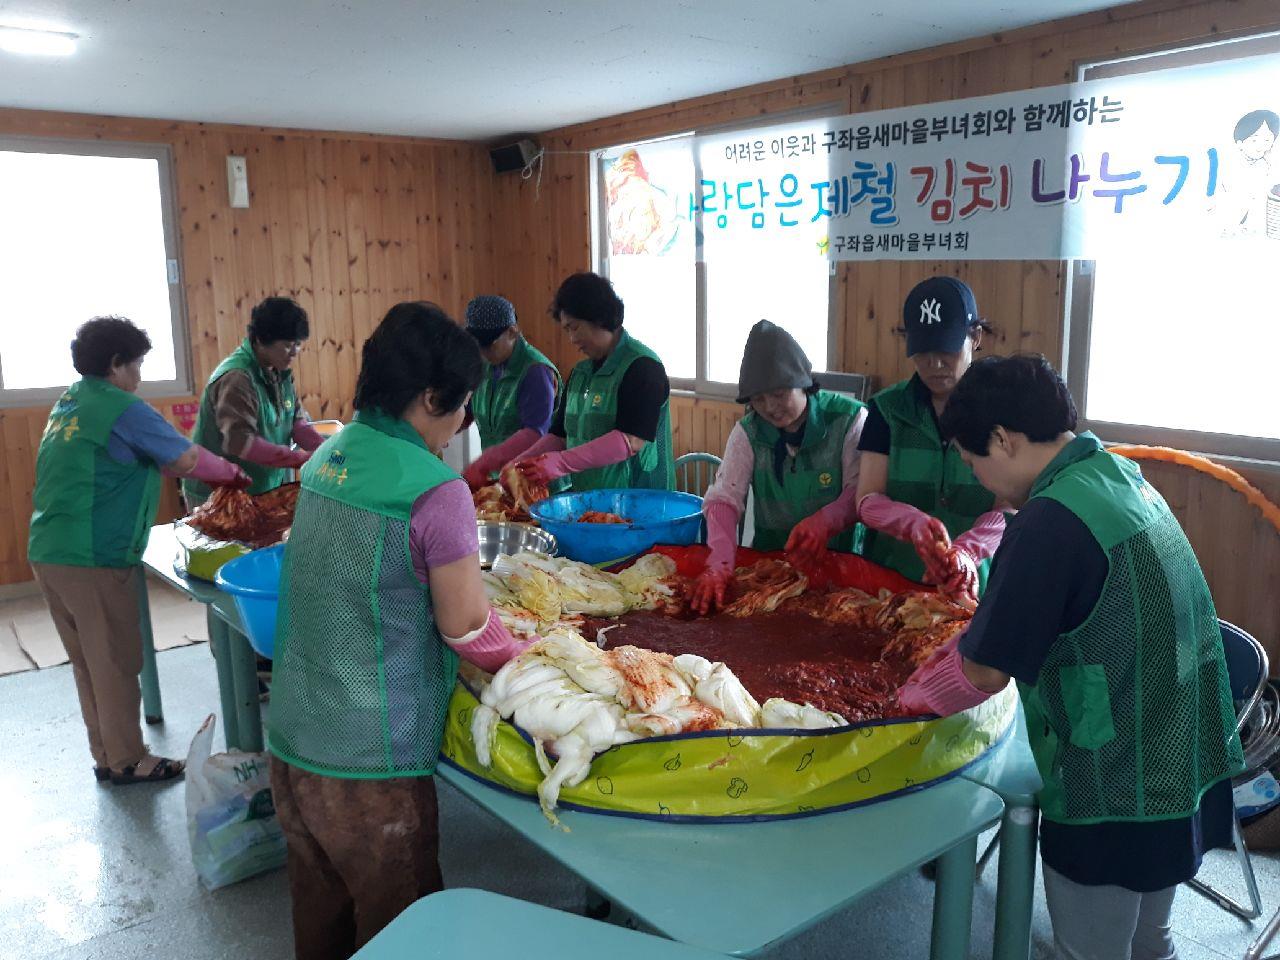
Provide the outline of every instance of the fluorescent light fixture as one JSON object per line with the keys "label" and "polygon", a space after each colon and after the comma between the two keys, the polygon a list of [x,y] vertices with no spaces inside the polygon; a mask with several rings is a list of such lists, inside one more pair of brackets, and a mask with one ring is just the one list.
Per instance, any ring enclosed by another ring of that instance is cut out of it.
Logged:
{"label": "fluorescent light fixture", "polygon": [[0,25],[0,49],[12,53],[21,54],[55,56],[66,56],[75,53],[77,34],[66,32],[34,29]]}

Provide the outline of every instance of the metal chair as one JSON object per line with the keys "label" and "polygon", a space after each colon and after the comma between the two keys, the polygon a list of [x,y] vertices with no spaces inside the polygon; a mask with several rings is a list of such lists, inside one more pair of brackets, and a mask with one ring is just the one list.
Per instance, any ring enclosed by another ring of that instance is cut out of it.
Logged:
{"label": "metal chair", "polygon": [[[676,489],[683,493],[695,493],[700,497],[707,492],[707,488],[715,481],[716,473],[723,461],[713,453],[687,453],[681,457],[676,457]],[[698,543],[707,543],[707,521],[705,516],[702,520],[702,526],[698,531]],[[689,473],[693,473],[693,484],[689,483]],[[705,473],[707,482],[702,482]]]}
{"label": "metal chair", "polygon": [[[691,452],[677,458],[674,463],[675,473],[675,490],[682,492],[693,493],[701,496],[714,480],[716,472],[722,463],[721,458],[709,453],[701,452]],[[692,485],[690,481],[690,473],[694,475]]]}
{"label": "metal chair", "polygon": [[[1280,930],[1280,909],[1278,909],[1262,932],[1244,954],[1244,960],[1262,960],[1262,955],[1264,951]],[[1275,960],[1280,954],[1274,954],[1267,960]]]}
{"label": "metal chair", "polygon": [[[1269,671],[1267,654],[1259,642],[1244,630],[1224,620],[1219,620],[1232,698],[1238,706],[1235,734],[1239,737],[1266,691]],[[1252,920],[1261,916],[1262,906],[1254,871],[1244,839],[1238,814],[1233,811],[1233,837],[1249,896],[1250,906],[1246,907],[1219,890],[1198,879],[1187,880],[1188,886],[1215,902],[1224,909],[1245,920]]]}

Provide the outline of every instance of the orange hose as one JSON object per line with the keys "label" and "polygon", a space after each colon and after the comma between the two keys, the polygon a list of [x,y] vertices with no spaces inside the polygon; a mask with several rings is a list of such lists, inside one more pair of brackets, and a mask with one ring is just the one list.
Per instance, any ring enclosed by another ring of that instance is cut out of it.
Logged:
{"label": "orange hose", "polygon": [[1131,445],[1107,446],[1109,452],[1136,460],[1144,459],[1170,462],[1191,468],[1219,480],[1245,497],[1248,502],[1262,513],[1263,517],[1280,533],[1280,508],[1239,473],[1207,458],[1184,451],[1166,447]]}

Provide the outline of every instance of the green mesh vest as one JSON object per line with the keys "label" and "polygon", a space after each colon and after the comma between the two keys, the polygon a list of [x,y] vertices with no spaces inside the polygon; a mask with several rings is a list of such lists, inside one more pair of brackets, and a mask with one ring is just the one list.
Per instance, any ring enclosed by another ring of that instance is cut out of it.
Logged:
{"label": "green mesh vest", "polygon": [[427,449],[418,434],[402,421],[374,411],[360,411],[353,423],[322,444],[302,470],[302,489],[282,568],[269,734],[271,752],[293,765],[333,777],[374,779],[430,775],[434,770],[458,661],[436,628],[430,591],[415,575],[409,545],[411,506],[421,494],[458,476]]}
{"label": "green mesh vest", "polygon": [[[940,438],[935,420],[926,402],[917,393],[918,376],[914,376],[882,391],[874,399],[889,426],[891,435],[886,495],[894,500],[911,505],[943,521],[953,539],[969,530],[980,515],[991,510],[995,497],[981,485],[955,449]],[[912,580],[920,581],[924,574],[924,567],[912,544],[872,530],[867,530],[864,554],[867,558],[896,570]],[[985,586],[989,563],[984,561],[979,568],[980,586]]]}
{"label": "green mesh vest", "polygon": [[38,451],[28,554],[32,562],[91,567],[128,567],[140,562],[159,503],[161,475],[156,465],[141,461],[120,464],[107,453],[111,428],[126,409],[142,400],[102,379],[87,377],[70,386],[52,409]]}
{"label": "green mesh vest", "polygon": [[[249,492],[254,494],[263,493],[288,481],[287,469],[261,466],[227,454],[223,447],[223,439],[214,414],[211,386],[222,376],[233,369],[247,372],[253,384],[258,403],[258,417],[255,432],[267,442],[288,447],[291,442],[293,422],[299,412],[292,371],[281,372],[279,391],[268,381],[267,376],[254,354],[251,342],[247,339],[218,366],[209,379],[203,392],[193,436],[194,442],[242,467],[252,480]],[[185,477],[182,481],[183,493],[191,509],[208,498],[212,490],[205,482]]]}
{"label": "green mesh vest", "polygon": [[1094,435],[1085,432],[1067,445],[1037,480],[1031,496],[1055,499],[1082,520],[1108,556],[1109,570],[1100,598],[1084,624],[1054,641],[1034,687],[1020,684],[1031,744],[1044,784],[1039,800],[1045,817],[1056,822],[1080,824],[1107,821],[1148,821],[1190,816],[1208,787],[1243,768],[1217,616],[1210,593],[1189,542],[1161,496],[1143,478],[1136,464],[1105,451]]}
{"label": "green mesh vest", "polygon": [[[658,359],[654,353],[623,330],[618,344],[597,370],[590,359],[581,360],[572,370],[564,392],[566,446],[571,449],[602,436],[616,428],[618,393],[623,376],[631,364],[640,357]],[[661,408],[656,439],[644,445],[640,451],[622,462],[573,474],[571,478],[573,491],[608,488],[646,488],[671,490],[674,486],[674,467],[668,400]]]}
{"label": "green mesh vest", "polygon": [[522,428],[518,406],[518,392],[530,368],[539,365],[549,368],[553,374],[557,395],[562,384],[558,371],[546,356],[520,337],[516,343],[511,356],[504,366],[501,376],[495,381],[492,375],[492,367],[486,364],[482,381],[472,399],[472,411],[480,434],[482,449],[487,449],[503,442]]}
{"label": "green mesh vest", "polygon": [[[782,550],[793,527],[799,522],[838,497],[843,489],[843,448],[846,435],[865,405],[855,400],[826,391],[820,391],[808,400],[806,425],[801,446],[795,455],[784,460],[782,483],[778,481],[774,468],[774,450],[780,431],[751,410],[740,421],[753,449],[754,467],[751,483],[754,496],[754,549]],[[852,548],[854,534],[851,528],[832,538],[829,543],[830,548],[849,552]]]}

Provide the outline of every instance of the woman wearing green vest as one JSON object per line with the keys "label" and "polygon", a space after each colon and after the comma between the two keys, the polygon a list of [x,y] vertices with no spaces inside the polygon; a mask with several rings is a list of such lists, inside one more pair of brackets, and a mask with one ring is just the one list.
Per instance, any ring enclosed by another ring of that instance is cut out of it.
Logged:
{"label": "woman wearing green vest", "polygon": [[607,279],[590,272],[568,276],[557,292],[550,310],[574,345],[586,356],[573,369],[548,434],[523,453],[516,463],[532,481],[545,484],[572,473],[572,489],[580,491],[604,488],[647,488],[669,490],[675,485],[669,410],[669,383],[664,366],[654,353],[623,330],[623,303]]}
{"label": "woman wearing green vest", "polygon": [[471,410],[479,431],[483,453],[462,474],[472,489],[486,485],[503,465],[517,458],[546,434],[551,422],[560,385],[559,373],[549,359],[527,342],[519,330],[513,305],[501,296],[486,295],[473,298],[466,307],[466,327],[479,345],[486,364],[481,384],[472,399]]}
{"label": "woman wearing green vest", "polygon": [[995,555],[987,591],[966,631],[920,668],[898,694],[902,705],[915,712],[945,715],[974,706],[1015,678],[1027,716],[1027,730],[1042,779],[1040,840],[1045,889],[1059,957],[1111,959],[1175,957],[1168,923],[1176,886],[1196,875],[1204,851],[1229,842],[1233,820],[1231,777],[1243,768],[1216,610],[1192,548],[1161,495],[1145,481],[1135,463],[1107,452],[1092,433],[1076,434],[1076,408],[1065,385],[1042,356],[979,360],[958,383],[941,421],[984,486],[1018,509]]}
{"label": "woman wearing green vest", "polygon": [[71,346],[73,365],[82,378],[68,388],[51,411],[39,448],[28,549],[30,562],[72,666],[97,780],[123,784],[170,779],[182,773],[183,763],[148,754],[139,725],[142,640],[138,605],[143,573],[140,563],[159,501],[161,471],[170,476],[193,475],[211,484],[248,485],[244,471],[187,440],[136,394],[141,381],[141,363],[152,345],[146,333],[126,319],[100,316],[81,325]]}
{"label": "woman wearing green vest", "polygon": [[872,400],[860,442],[862,465],[857,496],[859,519],[869,529],[863,555],[914,580],[938,583],[947,593],[976,600],[986,576],[987,559],[994,553],[1004,528],[1004,514],[995,508],[995,497],[981,486],[939,429],[939,418],[955,385],[971,364],[987,326],[981,318],[971,289],[953,277],[933,277],[915,286],[906,299],[903,311],[907,353],[918,371],[912,377],[880,392]]}
{"label": "woman wearing green vest", "polygon": [[860,454],[857,447],[866,413],[863,403],[818,388],[807,355],[788,332],[764,319],[751,329],[744,350],[738,388],[738,402],[748,404],[748,411],[729,434],[722,463],[703,501],[710,551],[705,571],[696,580],[691,605],[704,615],[723,604],[735,565],[737,523],[744,512],[749,490],[754,493],[754,548],[765,550],[782,549],[812,557],[830,548],[848,551],[852,548]]}
{"label": "woman wearing green vest", "polygon": [[[193,437],[196,442],[240,465],[252,479],[249,492],[257,495],[287,482],[290,470],[300,467],[324,439],[310,424],[298,399],[290,366],[310,332],[307,314],[293,299],[269,296],[253,309],[245,341],[214,370],[203,391]],[[197,479],[183,481],[183,495],[189,509],[193,509],[210,496],[210,488]]]}
{"label": "woman wearing green vest", "polygon": [[442,888],[434,772],[459,656],[491,673],[529,645],[509,635],[488,603],[480,572],[474,508],[467,485],[439,457],[464,420],[464,405],[481,379],[481,360],[475,341],[435,305],[414,302],[395,305],[364,345],[354,401],[356,420],[323,444],[302,471],[297,513],[283,557],[269,733],[274,804],[286,837],[296,951],[299,960],[348,957],[415,900]]}

